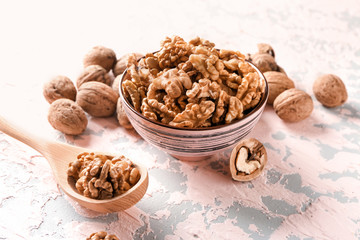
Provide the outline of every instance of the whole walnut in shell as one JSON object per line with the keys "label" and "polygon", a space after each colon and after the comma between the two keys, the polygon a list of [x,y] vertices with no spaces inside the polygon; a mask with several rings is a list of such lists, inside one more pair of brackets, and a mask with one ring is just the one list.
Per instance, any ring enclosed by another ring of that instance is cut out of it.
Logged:
{"label": "whole walnut in shell", "polygon": [[78,76],[76,84],[78,88],[84,83],[94,81],[103,83],[110,86],[111,84],[111,79],[109,75],[106,70],[102,67],[98,65],[90,65],[85,68],[82,73]]}
{"label": "whole walnut in shell", "polygon": [[112,85],[112,89],[116,92],[119,93],[120,86],[120,82],[122,78],[122,75],[118,75],[113,81]]}
{"label": "whole walnut in shell", "polygon": [[83,109],[77,104],[73,101],[68,99],[63,98],[54,101],[50,106],[48,113],[48,120],[53,128],[66,134],[73,135],[78,135],[82,133],[86,129],[88,122],[86,115]]}
{"label": "whole walnut in shell", "polygon": [[115,64],[113,68],[113,73],[115,77],[123,73],[127,67],[128,59],[131,55],[135,54],[136,59],[143,57],[143,54],[139,53],[129,53],[120,57]]}
{"label": "whole walnut in shell", "polygon": [[270,45],[266,43],[259,43],[258,45],[257,43],[258,53],[262,54],[265,53],[271,55],[274,59],[275,57],[275,52],[271,45]]}
{"label": "whole walnut in shell", "polygon": [[116,61],[116,56],[115,52],[111,49],[103,46],[95,46],[84,56],[83,63],[84,67],[86,67],[92,65],[97,65],[101,66],[108,72],[112,69]]}
{"label": "whole walnut in shell", "polygon": [[325,106],[328,107],[334,107],[339,106],[346,102],[348,96],[346,88],[343,82],[338,76],[331,74],[326,74],[317,78],[313,84],[313,91],[315,96],[317,100]]}
{"label": "whole walnut in shell", "polygon": [[267,103],[272,105],[274,101],[277,96],[284,91],[288,89],[293,88],[295,87],[294,82],[283,73],[274,71],[269,71],[264,73],[264,77],[265,77],[268,83],[269,89],[269,95]]}
{"label": "whole walnut in shell", "polygon": [[290,122],[297,122],[305,119],[310,116],[313,110],[313,102],[311,96],[305,92],[301,90],[294,88],[286,90],[277,96],[273,104],[276,113],[282,120]]}
{"label": "whole walnut in shell", "polygon": [[43,89],[43,94],[47,102],[51,103],[56,100],[62,98],[66,98],[75,101],[77,92],[75,87],[73,83],[69,78],[65,76],[60,75],[55,77],[48,82],[44,84]]}
{"label": "whole walnut in shell", "polygon": [[111,87],[103,83],[99,82],[87,82],[82,84],[78,90],[76,101],[89,115],[96,117],[107,117],[112,116],[115,112],[116,108],[117,100],[119,96]]}
{"label": "whole walnut in shell", "polygon": [[278,71],[278,66],[274,58],[270,55],[266,53],[256,53],[251,56],[251,60],[254,65],[263,73],[269,71]]}
{"label": "whole walnut in shell", "polygon": [[124,127],[126,129],[132,129],[133,127],[129,120],[123,107],[123,104],[121,98],[118,98],[116,112],[117,119],[120,125]]}

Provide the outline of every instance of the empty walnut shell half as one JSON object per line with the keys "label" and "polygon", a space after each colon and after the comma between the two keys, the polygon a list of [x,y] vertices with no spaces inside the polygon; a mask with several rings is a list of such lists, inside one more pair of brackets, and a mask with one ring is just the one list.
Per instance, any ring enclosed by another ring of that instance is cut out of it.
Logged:
{"label": "empty walnut shell half", "polygon": [[232,178],[237,181],[250,181],[254,179],[260,175],[264,168],[267,162],[267,155],[266,150],[262,143],[254,138],[246,139],[237,144],[232,151],[230,158],[230,163],[229,165]]}

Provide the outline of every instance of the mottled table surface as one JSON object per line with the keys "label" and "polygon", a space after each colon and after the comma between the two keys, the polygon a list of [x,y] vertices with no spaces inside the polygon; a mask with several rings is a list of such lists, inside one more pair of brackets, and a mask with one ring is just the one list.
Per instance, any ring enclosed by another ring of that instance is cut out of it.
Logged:
{"label": "mottled table surface", "polygon": [[[116,151],[144,163],[148,167],[150,180],[147,193],[137,205],[125,211],[104,215],[81,208],[64,195],[57,185],[47,161],[36,151],[0,132],[0,239],[84,239],[93,232],[102,230],[115,234],[121,239],[310,239],[360,239],[360,15],[360,4],[358,0],[330,1],[186,1],[179,2],[159,1],[4,1],[0,3],[0,114],[28,131],[56,141],[112,152]],[[82,57],[92,46],[101,45],[114,49],[118,56],[130,52],[146,53],[156,51],[164,37],[178,35],[188,41],[197,36],[210,40],[219,48],[239,50],[244,53],[255,53],[257,43],[263,42],[271,44],[275,50],[277,62],[295,82],[296,87],[309,93],[314,101],[314,110],[309,118],[297,123],[286,123],[279,119],[271,106],[267,106],[260,120],[248,137],[254,137],[264,143],[268,154],[268,162],[262,175],[248,183],[235,182],[230,177],[228,151],[201,162],[181,162],[147,144],[136,132],[125,130],[119,126],[115,118],[90,118],[88,128],[82,135],[74,137],[64,135],[52,128],[47,121],[48,104],[42,96],[42,85],[52,77],[61,74],[76,79],[82,68]],[[336,108],[325,108],[316,100],[312,91],[312,83],[320,74],[331,73],[341,76],[347,88],[349,97],[345,104]]]}

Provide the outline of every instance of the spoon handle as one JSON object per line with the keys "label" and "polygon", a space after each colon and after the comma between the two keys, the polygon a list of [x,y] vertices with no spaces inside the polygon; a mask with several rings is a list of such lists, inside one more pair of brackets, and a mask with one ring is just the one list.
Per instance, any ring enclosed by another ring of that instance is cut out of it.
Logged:
{"label": "spoon handle", "polygon": [[43,154],[49,143],[49,142],[37,136],[35,136],[29,133],[10,122],[6,119],[4,117],[0,116],[0,131],[16,139]]}

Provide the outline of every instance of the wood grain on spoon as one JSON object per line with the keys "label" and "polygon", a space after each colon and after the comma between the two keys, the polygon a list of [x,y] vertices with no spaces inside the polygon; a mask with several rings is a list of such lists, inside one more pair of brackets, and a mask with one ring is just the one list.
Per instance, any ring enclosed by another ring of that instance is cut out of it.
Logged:
{"label": "wood grain on spoon", "polygon": [[60,186],[64,193],[84,207],[99,212],[106,213],[122,211],[136,204],[145,195],[148,185],[148,173],[146,168],[135,161],[131,160],[138,169],[140,173],[140,179],[132,188],[125,193],[114,198],[103,200],[99,200],[88,198],[78,193],[74,185],[74,181],[68,181],[67,170],[70,162],[75,161],[80,153],[87,152],[94,152],[100,154],[114,156],[119,155],[117,154],[105,153],[88,149],[52,141],[38,137],[28,133],[24,130],[18,128],[2,117],[0,115],[0,131],[20,141],[36,150],[46,158],[52,169],[55,179]]}

